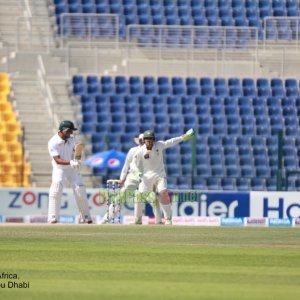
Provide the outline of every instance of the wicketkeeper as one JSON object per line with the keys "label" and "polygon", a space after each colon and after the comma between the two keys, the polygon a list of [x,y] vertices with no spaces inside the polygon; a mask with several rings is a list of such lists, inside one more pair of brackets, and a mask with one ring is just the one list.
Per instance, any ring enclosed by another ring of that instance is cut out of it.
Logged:
{"label": "wicketkeeper", "polygon": [[[128,153],[123,167],[120,176],[120,183],[121,191],[120,196],[122,201],[128,201],[132,199],[134,200],[134,206],[135,224],[142,224],[142,216],[144,212],[145,202],[138,200],[136,196],[139,184],[140,184],[140,178],[138,170],[133,160],[135,153],[143,146],[144,142],[143,138],[143,134],[140,134],[139,137],[134,139],[135,142],[138,146],[131,148]],[[108,210],[108,213],[105,214],[102,223],[105,224],[109,222],[115,217],[115,204],[120,199],[112,199],[115,203],[111,203]],[[156,224],[161,224],[161,211],[157,199],[152,203],[153,210],[156,220]]]}
{"label": "wicketkeeper", "polygon": [[152,203],[156,193],[163,208],[165,219],[165,225],[172,225],[171,203],[167,188],[166,174],[163,159],[163,151],[168,148],[178,144],[183,141],[186,141],[194,135],[194,130],[190,128],[184,135],[164,141],[159,141],[155,142],[155,135],[153,131],[149,130],[144,132],[144,143],[145,143],[135,155],[134,161],[140,173],[141,181],[139,188],[140,197]]}
{"label": "wicketkeeper", "polygon": [[[77,204],[83,222],[90,224],[92,223],[89,207],[87,201],[86,189],[80,172],[81,166],[81,156],[82,144],[78,144],[72,132],[77,130],[72,121],[66,120],[60,123],[58,133],[51,138],[48,143],[48,148],[52,161],[53,170],[52,175],[52,183],[49,192],[48,222],[53,224],[58,222],[60,207],[64,184],[64,180],[68,181],[72,187]],[[78,154],[78,149],[80,150]]]}

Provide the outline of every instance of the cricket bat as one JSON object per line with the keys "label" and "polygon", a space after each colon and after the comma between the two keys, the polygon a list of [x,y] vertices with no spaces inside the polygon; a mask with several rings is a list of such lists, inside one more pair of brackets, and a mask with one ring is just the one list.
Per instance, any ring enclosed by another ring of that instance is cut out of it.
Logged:
{"label": "cricket bat", "polygon": [[74,160],[81,160],[83,149],[84,145],[82,144],[77,144],[76,146],[75,144],[74,155]]}

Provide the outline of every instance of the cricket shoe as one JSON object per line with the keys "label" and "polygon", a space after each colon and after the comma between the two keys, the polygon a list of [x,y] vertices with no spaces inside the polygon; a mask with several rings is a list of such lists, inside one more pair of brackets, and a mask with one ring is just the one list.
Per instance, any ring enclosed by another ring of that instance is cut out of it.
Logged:
{"label": "cricket shoe", "polygon": [[165,223],[165,225],[172,225],[172,218],[166,218]]}
{"label": "cricket shoe", "polygon": [[109,219],[105,218],[101,221],[100,225],[101,223],[101,225],[105,225],[109,223]]}
{"label": "cricket shoe", "polygon": [[142,218],[135,218],[135,220],[134,224],[137,225],[142,225]]}
{"label": "cricket shoe", "polygon": [[89,224],[93,224],[93,223],[92,219],[88,218],[85,218],[84,223]]}
{"label": "cricket shoe", "polygon": [[88,224],[92,224],[93,223],[92,219],[88,216],[85,216],[83,220],[82,219],[82,223]]}
{"label": "cricket shoe", "polygon": [[57,224],[57,221],[56,217],[52,217],[49,221],[50,224]]}

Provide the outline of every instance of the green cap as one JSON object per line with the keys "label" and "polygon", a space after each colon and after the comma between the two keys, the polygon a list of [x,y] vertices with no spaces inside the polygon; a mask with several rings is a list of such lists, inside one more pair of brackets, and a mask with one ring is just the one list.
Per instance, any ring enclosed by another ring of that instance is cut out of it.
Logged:
{"label": "green cap", "polygon": [[155,141],[155,135],[153,131],[152,130],[148,130],[144,132],[143,135],[144,139],[154,139]]}

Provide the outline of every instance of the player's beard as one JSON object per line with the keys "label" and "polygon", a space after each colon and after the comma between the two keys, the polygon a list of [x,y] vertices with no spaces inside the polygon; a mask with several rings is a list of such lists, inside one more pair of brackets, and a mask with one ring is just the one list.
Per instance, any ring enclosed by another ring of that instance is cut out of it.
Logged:
{"label": "player's beard", "polygon": [[149,142],[151,143],[146,143],[146,149],[149,151],[151,151],[153,147],[154,143],[155,142]]}

